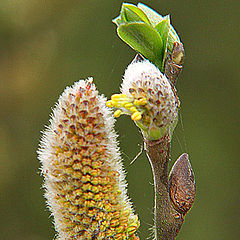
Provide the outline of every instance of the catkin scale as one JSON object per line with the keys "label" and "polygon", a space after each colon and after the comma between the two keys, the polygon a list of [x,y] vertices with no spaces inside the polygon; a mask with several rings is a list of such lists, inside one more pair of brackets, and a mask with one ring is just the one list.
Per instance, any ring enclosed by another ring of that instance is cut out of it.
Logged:
{"label": "catkin scale", "polygon": [[81,80],[65,90],[53,111],[52,117],[50,121],[50,125],[44,133],[38,153],[40,161],[42,165],[42,172],[44,179],[45,194],[49,208],[53,215],[55,227],[58,233],[58,240],[69,239],[87,240],[94,239],[137,239],[135,233],[139,226],[139,222],[136,215],[134,215],[130,203],[126,194],[126,183],[124,177],[124,173],[119,152],[115,133],[113,129],[114,120],[109,110],[105,107],[106,101],[104,97],[99,95],[91,79],[85,81]]}

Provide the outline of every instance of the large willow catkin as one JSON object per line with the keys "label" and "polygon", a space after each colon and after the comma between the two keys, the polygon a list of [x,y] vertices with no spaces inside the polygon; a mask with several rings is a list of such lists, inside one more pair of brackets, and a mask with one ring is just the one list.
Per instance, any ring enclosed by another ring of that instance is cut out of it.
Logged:
{"label": "large willow catkin", "polygon": [[110,111],[105,107],[106,101],[104,97],[99,95],[91,79],[77,81],[72,87],[68,87],[60,97],[51,117],[50,125],[44,132],[38,153],[40,161],[42,165],[42,172],[44,179],[45,194],[49,208],[53,216],[58,240],[66,240],[75,239],[79,240],[102,239],[115,239],[119,240],[130,239],[138,239],[135,234],[139,226],[138,218],[134,214],[126,193],[126,184],[117,142],[116,138],[116,134],[113,129],[114,121]]}

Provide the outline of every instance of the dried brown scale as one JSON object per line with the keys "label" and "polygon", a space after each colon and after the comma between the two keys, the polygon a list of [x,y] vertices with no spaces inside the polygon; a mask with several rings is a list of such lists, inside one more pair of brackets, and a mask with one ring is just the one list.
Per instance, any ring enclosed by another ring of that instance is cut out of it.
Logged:
{"label": "dried brown scale", "polygon": [[[110,140],[107,134],[106,120],[102,109],[106,103],[98,95],[93,85],[89,82],[80,82],[85,87],[71,88],[62,98],[54,113],[55,117],[52,121],[51,129],[44,135],[45,141],[39,154],[43,165],[43,173],[45,177],[45,186],[47,190],[46,196],[48,200],[49,206],[55,218],[55,225],[59,234],[59,240],[67,239],[137,239],[135,233],[139,224],[129,205],[123,197],[120,188],[120,175],[116,167],[118,163],[111,163],[111,158],[115,157],[109,148]],[[47,147],[48,154],[40,156]],[[126,216],[125,209],[129,212]],[[111,117],[109,112],[107,117]]]}
{"label": "dried brown scale", "polygon": [[170,83],[171,83],[173,87],[173,89],[176,84],[177,79],[180,73],[181,73],[184,57],[184,49],[183,44],[178,42],[174,42],[172,52],[168,52],[165,61],[165,69],[164,73],[167,77]]}

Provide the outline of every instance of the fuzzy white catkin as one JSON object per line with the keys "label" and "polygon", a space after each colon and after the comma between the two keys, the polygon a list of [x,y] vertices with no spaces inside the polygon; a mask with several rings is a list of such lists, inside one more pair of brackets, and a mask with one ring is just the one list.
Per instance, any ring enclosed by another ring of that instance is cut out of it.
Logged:
{"label": "fuzzy white catkin", "polygon": [[44,177],[44,187],[46,191],[45,195],[50,210],[53,216],[58,239],[62,240],[115,239],[138,239],[135,234],[139,224],[137,217],[133,212],[131,205],[127,196],[125,176],[119,151],[117,140],[117,136],[113,128],[114,122],[111,111],[105,106],[106,102],[105,97],[99,95],[97,90],[91,79],[77,81],[72,87],[67,87],[59,99],[54,109],[50,120],[50,124],[44,132],[38,152],[39,158],[42,165],[42,173]]}
{"label": "fuzzy white catkin", "polygon": [[[130,64],[126,70],[124,75],[123,80],[121,87],[121,92],[126,95],[130,98],[138,99],[144,97],[147,99],[147,103],[146,107],[148,110],[142,120],[143,122],[147,116],[149,125],[156,125],[156,127],[162,127],[167,125],[173,122],[176,118],[178,114],[179,101],[171,86],[171,85],[165,75],[161,73],[159,69],[154,65],[147,60],[142,61],[134,62]],[[151,119],[151,122],[148,120]]]}

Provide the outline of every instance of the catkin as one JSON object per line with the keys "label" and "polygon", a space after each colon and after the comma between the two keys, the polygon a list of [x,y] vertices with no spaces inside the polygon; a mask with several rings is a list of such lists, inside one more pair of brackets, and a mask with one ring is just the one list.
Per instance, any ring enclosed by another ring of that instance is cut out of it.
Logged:
{"label": "catkin", "polygon": [[139,222],[137,217],[133,212],[131,205],[126,193],[126,185],[124,172],[117,142],[117,136],[113,128],[114,122],[111,111],[106,106],[106,99],[98,93],[91,79],[78,81],[71,87],[67,87],[59,99],[55,107],[50,121],[50,125],[44,132],[38,152],[40,162],[42,166],[41,171],[44,178],[45,198],[46,196],[48,206],[53,216],[58,240],[66,240],[115,239],[119,240],[130,239],[138,239],[135,234],[139,226]]}

